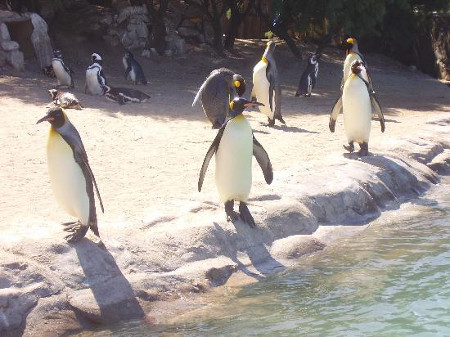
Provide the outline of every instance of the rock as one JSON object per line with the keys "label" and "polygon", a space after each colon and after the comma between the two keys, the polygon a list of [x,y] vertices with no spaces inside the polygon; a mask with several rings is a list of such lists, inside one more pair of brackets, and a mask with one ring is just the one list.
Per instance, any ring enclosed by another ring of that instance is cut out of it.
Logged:
{"label": "rock", "polygon": [[11,65],[14,69],[21,71],[25,70],[24,69],[24,57],[23,53],[18,50],[14,50],[6,54],[6,59],[7,63]]}
{"label": "rock", "polygon": [[35,53],[39,63],[41,69],[42,69],[50,65],[53,57],[53,51],[50,39],[47,32],[48,26],[44,19],[37,14],[33,12],[30,16],[34,29],[31,36],[31,40],[34,47]]}
{"label": "rock", "polygon": [[9,32],[7,27],[6,24],[2,23],[0,23],[0,40],[7,40],[7,41],[11,40]]}
{"label": "rock", "polygon": [[12,51],[20,49],[19,48],[19,44],[17,42],[13,41],[2,41],[1,43],[1,47],[4,51],[8,52]]}

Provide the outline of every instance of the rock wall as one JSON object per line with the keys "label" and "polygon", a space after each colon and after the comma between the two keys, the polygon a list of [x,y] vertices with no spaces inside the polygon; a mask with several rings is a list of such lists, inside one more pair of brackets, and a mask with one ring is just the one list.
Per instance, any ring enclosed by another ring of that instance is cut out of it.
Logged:
{"label": "rock wall", "polygon": [[[9,11],[0,11],[0,65],[8,64],[17,70],[24,70],[25,61],[24,60],[24,55],[18,42],[11,39],[10,33],[8,28],[8,24],[15,23],[17,24],[23,22],[24,26],[30,22],[32,26],[30,39],[34,53],[41,69],[50,66],[53,55],[51,42],[48,33],[48,26],[44,19],[36,13],[27,13],[19,14]],[[19,41],[25,43],[29,41]]]}

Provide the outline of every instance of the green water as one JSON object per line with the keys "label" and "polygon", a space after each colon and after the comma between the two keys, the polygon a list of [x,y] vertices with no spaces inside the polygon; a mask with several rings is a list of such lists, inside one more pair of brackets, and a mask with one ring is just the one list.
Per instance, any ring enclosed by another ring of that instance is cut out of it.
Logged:
{"label": "green water", "polygon": [[99,332],[96,336],[260,336],[450,336],[450,180],[446,179],[445,184],[437,187],[429,194],[404,206],[399,210],[388,212],[359,234],[323,251],[300,260],[297,267],[270,277],[261,282],[247,286],[202,308],[173,319],[171,325],[129,325],[112,332]]}

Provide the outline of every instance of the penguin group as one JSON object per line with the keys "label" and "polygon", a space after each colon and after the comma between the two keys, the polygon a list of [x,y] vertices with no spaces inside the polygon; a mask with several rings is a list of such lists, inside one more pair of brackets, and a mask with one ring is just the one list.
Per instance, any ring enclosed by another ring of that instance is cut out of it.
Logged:
{"label": "penguin group", "polygon": [[[256,227],[256,223],[248,207],[248,201],[252,184],[252,161],[253,155],[262,170],[266,184],[271,184],[274,177],[272,165],[267,152],[256,138],[249,122],[243,114],[245,109],[257,109],[267,117],[268,127],[275,127],[276,120],[285,124],[281,111],[281,81],[275,60],[275,41],[269,41],[261,58],[253,68],[253,85],[249,99],[244,97],[248,85],[243,76],[227,68],[214,69],[206,78],[195,95],[192,107],[200,102],[207,118],[217,133],[207,151],[200,169],[197,188],[201,191],[209,163],[215,156],[215,182],[228,221],[234,222],[240,219],[251,227]],[[63,209],[78,220],[62,224],[69,233],[65,239],[69,242],[76,242],[85,236],[89,227],[96,236],[100,237],[97,220],[95,193],[102,211],[104,210],[98,187],[79,133],[67,116],[64,110],[69,108],[82,109],[81,104],[73,94],[51,89],[53,105],[37,123],[46,121],[50,123],[47,147],[48,169],[52,188],[57,201]],[[359,156],[369,156],[368,147],[372,115],[377,115],[383,132],[385,131],[385,122],[382,110],[374,91],[365,60],[359,51],[356,39],[350,37],[344,41],[346,51],[339,97],[331,109],[329,128],[333,133],[338,115],[343,111],[345,132],[347,139],[344,149],[351,153],[355,151],[354,142],[359,144]],[[103,71],[102,56],[94,52],[91,56],[91,63],[86,71],[85,92],[94,95],[101,95],[120,104],[148,101],[149,96],[135,89],[114,87],[109,86]],[[317,52],[308,56],[306,69],[302,74],[296,95],[309,97],[316,84],[321,53]],[[147,81],[142,68],[128,50],[122,60],[125,71],[125,79],[137,84],[147,85]],[[71,69],[63,62],[61,51],[56,51],[52,64],[59,85],[74,88],[74,83]],[[235,202],[239,202],[239,212],[235,211]]]}

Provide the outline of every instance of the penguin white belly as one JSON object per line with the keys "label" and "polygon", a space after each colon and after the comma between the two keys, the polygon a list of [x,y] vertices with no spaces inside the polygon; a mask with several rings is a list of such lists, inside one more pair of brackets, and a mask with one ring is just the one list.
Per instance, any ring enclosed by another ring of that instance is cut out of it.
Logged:
{"label": "penguin white belly", "polygon": [[344,126],[348,141],[354,141],[359,143],[368,142],[371,129],[371,119],[372,111],[369,94],[368,93],[367,88],[363,81],[353,74],[345,83],[343,91],[343,104]]}
{"label": "penguin white belly", "polygon": [[131,79],[134,83],[136,80],[136,73],[134,68],[132,67],[129,73],[130,80]]}
{"label": "penguin white belly", "polygon": [[86,82],[88,93],[92,94],[93,95],[103,95],[104,93],[102,86],[99,84],[97,75],[98,71],[97,69],[88,69],[86,72]]}
{"label": "penguin white belly", "polygon": [[229,200],[246,201],[250,192],[252,181],[252,168],[253,140],[252,131],[250,125],[244,116],[238,116],[228,122],[223,134],[217,151],[215,155],[216,164],[215,171],[215,176],[216,184],[222,203]]}
{"label": "penguin white belly", "polygon": [[88,225],[89,221],[89,197],[86,191],[86,180],[80,167],[75,161],[72,149],[66,142],[59,133],[51,129],[50,132],[47,145],[47,151],[49,175],[53,192],[58,203],[66,212],[75,217],[84,225]]}
{"label": "penguin white belly", "polygon": [[[267,68],[267,64],[261,60],[258,64],[256,64],[253,70],[253,91],[257,99],[257,101],[264,104],[264,106],[258,106],[260,112],[264,114],[272,120],[274,116],[274,111],[270,110],[269,97],[269,93],[270,83],[267,78],[266,72]],[[274,94],[272,97],[272,107],[274,107]]]}
{"label": "penguin white belly", "polygon": [[351,73],[351,65],[355,60],[362,61],[361,57],[358,54],[354,53],[349,53],[346,57],[344,62],[344,66],[343,71],[344,80],[347,80]]}
{"label": "penguin white belly", "polygon": [[63,66],[61,62],[57,60],[52,60],[52,67],[57,79],[59,85],[65,85],[70,86],[71,84],[71,78],[69,73],[67,73]]}

